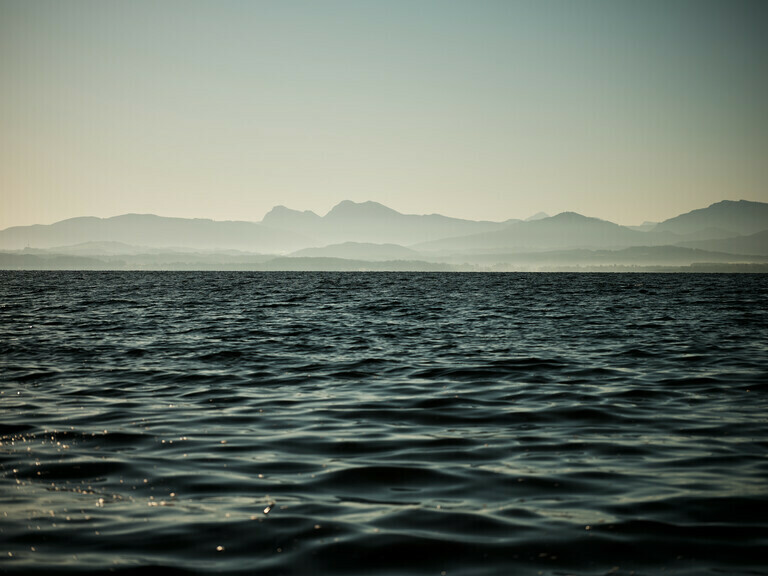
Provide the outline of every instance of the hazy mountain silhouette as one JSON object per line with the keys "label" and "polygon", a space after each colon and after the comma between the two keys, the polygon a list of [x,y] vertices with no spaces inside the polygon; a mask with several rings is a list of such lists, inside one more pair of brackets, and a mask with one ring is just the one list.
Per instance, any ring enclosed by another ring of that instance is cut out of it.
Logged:
{"label": "hazy mountain silhouette", "polygon": [[49,249],[28,249],[12,252],[0,252],[0,269],[65,270],[259,270],[264,269],[264,263],[274,259],[276,255],[269,255],[231,251],[222,252],[161,249],[147,249],[143,252],[81,255],[67,254],[65,247]]}
{"label": "hazy mountain silhouette", "polygon": [[303,211],[293,210],[281,205],[276,206],[265,215],[261,223],[270,227],[299,232],[303,234],[313,234],[315,230],[322,226],[322,218],[312,211]]}
{"label": "hazy mountain silhouette", "polygon": [[7,270],[89,270],[124,269],[122,262],[118,263],[108,262],[95,258],[57,254],[34,254],[6,253],[0,252],[0,269]]}
{"label": "hazy mountain silhouette", "polygon": [[[665,221],[654,226],[632,228],[570,212],[565,212],[552,217],[513,223],[502,230],[459,238],[449,238],[410,246],[419,251],[454,251],[471,252],[509,250],[552,250],[568,248],[615,249],[633,246],[671,245],[702,240],[730,238],[737,234],[750,234],[768,228],[768,203],[741,201],[737,202],[725,201]],[[712,245],[713,249],[719,250],[716,245]],[[708,246],[691,246],[704,248]]]}
{"label": "hazy mountain silhouette", "polygon": [[[109,218],[74,218],[53,224],[10,228],[0,232],[0,249],[26,249],[0,257],[1,267],[125,269],[273,269],[283,265],[291,269],[321,269],[325,264],[335,269],[434,269],[437,264],[448,266],[535,265],[536,259],[545,266],[620,264],[634,265],[762,262],[768,253],[768,204],[756,202],[722,202],[672,218],[652,227],[632,228],[570,212],[523,221],[479,222],[436,215],[405,215],[375,202],[357,203],[344,200],[324,216],[275,206],[260,223],[176,218],[131,214]],[[276,255],[292,253],[292,258],[276,259]]]}
{"label": "hazy mountain silhouette", "polygon": [[163,256],[195,254],[201,256],[230,257],[264,255],[260,252],[243,251],[234,249],[204,249],[174,246],[157,247],[138,246],[117,242],[88,242],[67,246],[61,246],[44,249],[34,248],[24,248],[21,253],[26,254],[84,256],[111,257],[132,256]]}
{"label": "hazy mountain silhouette", "polygon": [[451,263],[470,263],[479,265],[516,264],[543,267],[567,265],[633,265],[637,266],[664,265],[687,266],[695,263],[762,262],[768,261],[768,256],[758,256],[710,251],[678,246],[635,246],[616,250],[597,250],[581,249],[529,252],[495,253],[447,256],[439,260]]}
{"label": "hazy mountain silhouette", "polygon": [[376,261],[399,260],[416,260],[422,258],[421,254],[415,251],[396,244],[382,244],[346,242],[339,244],[335,244],[319,248],[308,248],[292,253],[290,257],[326,257]]}
{"label": "hazy mountain silhouette", "polygon": [[676,245],[686,247],[723,252],[733,254],[768,256],[768,229],[754,234],[727,238],[680,242]]}
{"label": "hazy mountain silhouette", "polygon": [[412,246],[415,250],[426,251],[450,251],[469,252],[511,250],[547,250],[567,248],[614,248],[645,244],[647,240],[646,233],[635,231],[608,221],[588,217],[572,212],[565,212],[554,216],[531,221],[516,222],[498,231],[458,238],[449,238]]}
{"label": "hazy mountain silhouette", "polygon": [[691,234],[708,230],[715,232],[717,237],[732,237],[738,235],[748,235],[768,229],[768,203],[756,202],[742,200],[736,201],[725,200],[704,208],[691,211],[661,222],[654,228],[655,232],[667,231],[679,234]]}
{"label": "hazy mountain silhouette", "polygon": [[310,258],[298,257],[277,257],[263,264],[259,269],[274,271],[454,271],[458,268],[449,264],[415,260],[395,260],[377,261],[336,258],[314,257]]}
{"label": "hazy mountain silhouette", "polygon": [[0,248],[15,249],[26,247],[46,248],[90,242],[114,242],[151,247],[164,247],[173,246],[198,249],[229,248],[253,251],[274,252],[293,250],[309,245],[311,241],[300,233],[278,229],[273,229],[258,223],[238,221],[217,221],[205,219],[188,219],[163,217],[152,215],[127,214],[108,218],[82,217],[69,219],[49,225],[38,225],[10,228],[0,231]]}
{"label": "hazy mountain silhouette", "polygon": [[[440,271],[575,270],[651,270],[688,269],[693,266],[708,266],[707,271],[768,271],[768,256],[743,256],[680,247],[663,246],[659,247],[633,247],[620,250],[587,250],[583,249],[521,253],[457,255],[432,260],[411,258],[373,259],[326,257],[289,257],[242,253],[153,251],[152,253],[92,256],[75,256],[39,249],[0,253],[0,269],[37,270],[163,270],[330,271],[388,270],[393,271]],[[733,266],[747,264],[747,268],[734,269]]]}
{"label": "hazy mountain silhouette", "polygon": [[550,217],[547,213],[543,212],[539,212],[525,219],[525,221],[533,221],[542,219]]}
{"label": "hazy mountain silhouette", "polygon": [[[159,248],[152,248],[145,246],[137,246],[115,241],[90,241],[88,242],[65,246],[59,246],[43,250],[40,252],[84,256],[102,256],[107,255],[111,256],[143,254],[155,252]],[[29,253],[36,249],[26,249],[25,252]]]}
{"label": "hazy mountain silhouette", "polygon": [[349,241],[380,244],[390,243],[408,245],[453,236],[462,236],[500,229],[506,226],[505,222],[474,221],[448,217],[436,214],[426,215],[415,215],[403,214],[376,202],[357,203],[346,200],[333,207],[323,218],[311,212],[301,212],[280,206],[275,208],[264,217],[261,223],[272,227],[303,234],[312,237],[316,245],[345,242]]}
{"label": "hazy mountain silhouette", "polygon": [[658,222],[645,221],[640,225],[631,225],[626,227],[633,230],[645,232],[653,230],[658,224]]}

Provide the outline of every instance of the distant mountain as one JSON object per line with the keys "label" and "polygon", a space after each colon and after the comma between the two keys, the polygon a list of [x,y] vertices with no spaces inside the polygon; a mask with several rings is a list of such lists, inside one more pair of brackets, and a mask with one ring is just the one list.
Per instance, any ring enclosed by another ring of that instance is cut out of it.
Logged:
{"label": "distant mountain", "polygon": [[416,260],[421,258],[420,253],[396,244],[379,244],[367,243],[347,242],[340,244],[335,244],[320,248],[306,248],[290,254],[291,257],[306,257],[341,258],[359,260],[379,261],[396,260]]}
{"label": "distant mountain", "polygon": [[149,247],[173,247],[203,249],[234,249],[273,253],[297,249],[312,244],[309,239],[297,232],[271,228],[259,223],[236,221],[216,221],[205,219],[188,219],[163,217],[151,215],[128,214],[109,218],[81,217],[61,221],[54,224],[13,227],[0,231],[0,249],[19,249],[28,246],[36,248],[49,248],[58,246],[97,242],[114,242]]}
{"label": "distant mountain", "polygon": [[693,244],[697,241],[731,238],[739,234],[751,234],[768,228],[768,203],[741,201],[737,202],[723,201],[701,210],[696,210],[665,221],[654,226],[647,223],[640,227],[628,227],[571,212],[565,212],[552,217],[513,223],[502,230],[459,238],[449,238],[410,246],[419,251],[498,252],[504,250],[533,251],[581,248],[613,250],[633,246],[685,245],[689,247],[743,254],[762,254],[758,239],[751,248],[746,249],[747,243],[740,244],[735,242],[730,248],[716,244]]}
{"label": "distant mountain", "polygon": [[304,211],[293,210],[281,205],[273,207],[263,218],[262,223],[270,227],[288,230],[307,230],[312,231],[316,227],[321,225],[322,220],[320,216],[310,210]]}
{"label": "distant mountain", "polygon": [[49,250],[39,249],[25,249],[20,251],[10,252],[0,252],[0,269],[53,270],[254,270],[263,269],[264,263],[275,258],[274,255],[247,253],[178,251],[151,249],[141,253],[75,255],[58,252],[54,249]]}
{"label": "distant mountain", "polygon": [[696,248],[704,250],[710,250],[732,254],[753,255],[768,256],[768,229],[754,234],[727,238],[680,242],[676,245],[692,248]]}
{"label": "distant mountain", "polygon": [[555,216],[532,221],[517,222],[509,225],[502,230],[459,238],[450,238],[411,246],[418,251],[435,251],[482,252],[509,250],[547,250],[569,248],[615,248],[646,244],[648,239],[646,233],[635,231],[608,221],[588,217],[572,212],[565,212]]}
{"label": "distant mountain", "polygon": [[728,237],[753,234],[768,229],[768,203],[756,202],[743,200],[735,201],[724,200],[704,208],[692,211],[661,222],[653,230],[657,232],[667,231],[682,235],[695,233],[707,230],[715,231],[717,235],[709,237]]}
{"label": "distant mountain", "polygon": [[344,200],[335,206],[326,214],[326,218],[332,221],[367,220],[395,220],[404,215],[377,202],[369,201],[358,203],[348,200]]}
{"label": "distant mountain", "polygon": [[550,217],[547,213],[543,212],[539,212],[525,219],[525,221],[533,221]]}
{"label": "distant mountain", "polygon": [[[281,256],[225,252],[213,252],[165,251],[152,249],[152,253],[90,256],[77,256],[39,249],[29,249],[13,252],[0,252],[0,269],[33,270],[230,270],[269,271],[273,270],[322,271],[394,270],[405,271],[490,271],[615,270],[657,270],[661,267],[685,267],[705,265],[717,265],[722,267],[707,271],[740,271],[765,272],[768,268],[768,256],[749,256],[728,254],[673,246],[633,247],[618,250],[591,250],[581,249],[499,254],[478,254],[433,258],[389,258],[382,253],[380,258],[345,258],[321,256]],[[743,264],[750,267],[738,270],[729,267]]]}
{"label": "distant mountain", "polygon": [[156,250],[148,247],[131,245],[122,242],[110,241],[90,241],[73,245],[53,247],[49,249],[29,249],[25,250],[26,253],[31,253],[35,250],[45,253],[50,253],[80,256],[103,256],[130,255],[146,253]]}
{"label": "distant mountain", "polygon": [[0,270],[89,270],[122,269],[122,264],[114,264],[108,265],[99,259],[79,256],[57,255],[24,254],[0,252]]}
{"label": "distant mountain", "polygon": [[633,230],[645,232],[653,230],[657,226],[658,222],[644,221],[641,225],[631,226],[631,225],[626,227]]}
{"label": "distant mountain", "polygon": [[276,207],[266,215],[262,221],[264,225],[310,236],[316,244],[342,243],[350,241],[354,242],[384,244],[389,243],[404,245],[411,244],[455,236],[463,236],[502,229],[508,223],[500,222],[476,221],[452,218],[436,214],[426,215],[415,215],[403,214],[376,202],[357,203],[346,200],[333,207],[323,218],[311,212],[302,212],[281,207]]}
{"label": "distant mountain", "polygon": [[[497,222],[463,220],[435,214],[423,215],[402,214],[379,203],[342,201],[322,217],[310,211],[299,211],[280,206],[273,208],[260,223],[253,222],[171,218],[149,215],[129,214],[108,218],[81,217],[52,224],[9,228],[0,232],[0,250],[24,250],[1,257],[3,267],[81,267],[106,269],[267,269],[274,264],[314,269],[327,263],[337,269],[352,267],[382,270],[385,262],[398,262],[397,269],[413,269],[411,262],[433,264],[478,266],[530,262],[531,269],[536,268],[535,259],[564,267],[577,262],[640,265],[692,262],[736,263],[761,262],[768,253],[768,203],[724,201],[662,222],[633,228],[567,211],[548,218],[542,212],[528,219]],[[294,257],[270,264],[277,254],[290,254]]]}
{"label": "distant mountain", "polygon": [[685,266],[700,263],[768,262],[768,256],[756,257],[751,255],[733,254],[675,246],[633,246],[616,250],[598,250],[578,249],[529,252],[477,254],[442,258],[440,261],[455,263],[467,262],[478,265],[516,264],[543,268],[566,265],[632,265],[636,266],[665,265]]}
{"label": "distant mountain", "polygon": [[262,270],[285,271],[455,271],[461,268],[449,264],[412,260],[396,260],[378,261],[332,258],[277,257],[259,266]]}

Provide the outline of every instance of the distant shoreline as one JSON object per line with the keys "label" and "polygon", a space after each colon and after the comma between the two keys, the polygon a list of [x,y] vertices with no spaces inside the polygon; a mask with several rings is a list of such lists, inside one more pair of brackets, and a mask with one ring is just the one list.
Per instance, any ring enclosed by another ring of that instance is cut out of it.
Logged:
{"label": "distant shoreline", "polygon": [[402,262],[400,267],[390,262],[371,262],[366,266],[361,266],[355,262],[349,262],[348,266],[304,268],[253,266],[245,264],[241,266],[232,265],[223,267],[194,267],[182,264],[176,266],[154,267],[117,267],[106,264],[102,267],[54,266],[32,265],[20,262],[15,266],[0,254],[0,271],[5,272],[162,272],[208,273],[230,272],[253,273],[400,273],[427,274],[435,273],[452,274],[510,274],[531,273],[593,274],[597,273],[614,274],[618,273],[661,274],[768,274],[768,264],[740,264],[698,263],[687,266],[608,266],[542,267],[535,269],[493,269],[489,267],[448,267],[436,265],[432,267],[421,268],[414,262],[410,266]]}

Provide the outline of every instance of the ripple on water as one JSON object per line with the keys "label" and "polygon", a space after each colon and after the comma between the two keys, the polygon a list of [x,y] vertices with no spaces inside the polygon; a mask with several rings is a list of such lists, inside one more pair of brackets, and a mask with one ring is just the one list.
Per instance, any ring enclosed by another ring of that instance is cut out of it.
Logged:
{"label": "ripple on water", "polygon": [[717,573],[766,574],[764,552],[768,547],[767,426],[768,280],[764,275],[189,273],[0,273],[0,512],[0,569],[6,573],[98,572],[143,573],[155,566],[167,573],[350,574],[495,574]]}

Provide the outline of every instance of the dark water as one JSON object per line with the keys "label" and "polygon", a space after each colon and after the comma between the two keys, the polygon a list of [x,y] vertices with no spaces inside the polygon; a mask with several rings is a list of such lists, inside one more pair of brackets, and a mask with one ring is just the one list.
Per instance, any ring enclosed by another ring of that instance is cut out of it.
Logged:
{"label": "dark water", "polygon": [[768,574],[768,276],[758,275],[122,273],[4,273],[0,277],[0,572],[105,571],[144,572],[147,566],[164,566],[167,572],[387,575],[580,574]]}

